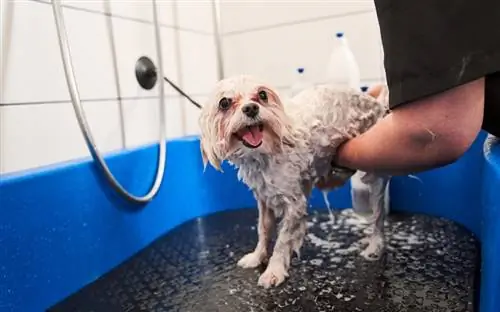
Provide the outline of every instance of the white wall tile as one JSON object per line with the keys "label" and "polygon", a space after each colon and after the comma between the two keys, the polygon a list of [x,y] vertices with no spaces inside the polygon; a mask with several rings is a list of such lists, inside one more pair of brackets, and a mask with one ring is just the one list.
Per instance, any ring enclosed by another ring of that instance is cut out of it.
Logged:
{"label": "white wall tile", "polygon": [[217,80],[217,63],[215,45],[215,41],[213,37],[184,31],[180,31],[180,45],[181,57],[182,79],[184,90],[187,94],[206,94],[213,88],[214,84]]}
{"label": "white wall tile", "polygon": [[[158,67],[158,62],[156,50],[156,40],[154,28],[153,24],[144,24],[122,19],[113,19],[113,25],[116,48],[117,53],[118,73],[121,97],[148,97],[158,95],[158,83],[162,82],[161,78],[152,90],[144,90],[138,84],[135,75],[135,65],[140,56],[148,56]],[[164,70],[164,74],[176,81],[178,76],[175,51],[174,30],[167,28],[161,28],[161,41]],[[175,94],[175,90],[165,87],[166,94]]]}
{"label": "white wall tile", "polygon": [[[153,25],[117,18],[112,19],[116,56],[112,53],[107,16],[78,10],[64,9],[63,13],[65,19],[76,78],[82,99],[93,99],[116,98],[117,94],[113,58],[116,57],[121,97],[153,96],[157,94],[157,88],[147,91],[138,86],[134,72],[135,61],[142,55],[148,55],[157,65],[156,50],[156,42]],[[9,65],[1,70],[7,70],[5,88],[2,93],[2,103],[31,102],[45,102],[69,100],[69,95],[64,74],[54,20],[51,7],[47,4],[28,1],[15,3],[11,41],[9,49]],[[162,28],[161,34],[163,61],[166,74],[175,79],[177,78],[177,71],[174,47],[174,29]],[[34,35],[33,24],[36,23],[36,35]],[[33,23],[25,23],[30,19]],[[171,94],[175,93],[167,88]]]}
{"label": "white wall tile", "polygon": [[63,100],[68,99],[68,93],[61,61],[59,48],[57,44],[57,37],[51,7],[47,4],[28,1],[16,1],[11,3],[13,6],[12,25],[9,33],[1,34],[10,37],[10,46],[2,48],[8,55],[8,63],[2,65],[2,73],[5,78],[1,103]]}
{"label": "white wall tile", "polygon": [[184,102],[183,104],[179,96],[175,96],[171,97],[167,97],[165,100],[166,128],[166,136],[168,139],[173,138],[177,138],[183,136],[183,122],[181,118],[183,113],[182,113]]}
{"label": "white wall tile", "polygon": [[[159,98],[148,99],[126,100],[122,102],[124,108],[126,143],[127,148],[131,148],[151,143],[158,142],[159,138],[159,127],[160,123],[159,116]],[[181,104],[179,97],[165,97],[165,107],[166,139],[182,137],[180,114]]]}
{"label": "white wall tile", "polygon": [[[204,33],[211,34],[213,31],[212,8],[212,0],[157,0],[158,18],[160,23],[164,26],[175,28],[179,27],[181,29],[198,31]],[[62,0],[62,3],[69,8],[78,8],[95,12],[107,12],[107,6],[113,15],[143,21],[154,22],[153,13],[152,0],[127,0],[123,1],[105,0]],[[175,10],[177,10],[179,24],[175,25],[174,21]],[[49,2],[49,0],[43,0]]]}
{"label": "white wall tile", "polygon": [[[164,26],[174,28],[179,28],[187,30],[193,30],[210,34],[213,32],[212,8],[212,0],[157,0],[158,18],[159,22]],[[152,0],[126,0],[122,1],[108,0],[62,0],[63,5],[69,8],[77,8],[95,12],[108,12],[109,7],[110,13],[118,17],[130,18],[139,21],[154,22],[153,13]],[[175,9],[177,12],[179,25],[175,25],[174,21]],[[50,3],[49,0],[42,1]]]}
{"label": "white wall tile", "polygon": [[[0,106],[0,139],[1,143],[0,148],[0,173],[4,173],[47,165],[76,158],[90,156],[82,136],[72,107],[70,103],[58,104]],[[126,147],[131,148],[157,142],[159,137],[159,98],[148,99],[122,100],[121,104],[124,110],[124,119]],[[100,151],[105,152],[121,148],[120,126],[118,101],[105,101],[103,102],[84,102],[84,109],[94,137]],[[165,97],[166,139],[175,138],[182,136],[180,124],[180,108],[182,104],[178,97]],[[189,134],[195,134],[197,130],[197,109],[191,110],[189,114]]]}
{"label": "white wall tile", "polygon": [[[86,10],[96,12],[101,12],[99,13],[105,12],[105,4],[106,0],[83,0],[85,1],[77,0],[60,0],[61,4],[64,6],[64,10],[69,9],[74,9],[74,8]],[[50,4],[52,0],[40,0],[49,4]]]}
{"label": "white wall tile", "polygon": [[[83,1],[79,0],[59,0],[64,7],[73,8],[78,8],[87,10],[91,10],[99,12],[103,12],[103,7],[106,0],[85,0]],[[36,0],[34,1],[44,2],[49,4],[53,1],[51,0]]]}
{"label": "white wall tile", "polygon": [[[0,106],[0,141],[2,142],[0,152],[0,173],[5,173],[52,164],[77,158],[90,156],[88,151],[71,104],[66,103],[62,104],[17,105],[9,106]],[[103,152],[112,151],[121,147],[119,116],[118,105],[116,101],[107,101],[103,102],[92,102],[84,103],[85,114],[98,148]]]}
{"label": "white wall tile", "polygon": [[[6,85],[2,102],[42,102],[66,100],[69,98],[63,70],[51,8],[46,4],[31,2],[16,3],[11,45],[9,50],[10,54]],[[66,9],[64,13],[76,76],[81,98],[108,98],[117,96],[112,68],[112,63],[109,40],[107,36],[105,16]],[[38,34],[33,35],[33,24],[25,23],[26,19],[36,21]]]}
{"label": "white wall tile", "polygon": [[[198,120],[200,113],[200,109],[196,107],[186,100],[184,104],[186,105],[186,135],[196,135],[200,134],[200,129],[199,127]],[[208,95],[204,96],[197,96],[192,98],[201,105],[205,105],[205,101],[207,100]]]}
{"label": "white wall tile", "polygon": [[[118,95],[116,88],[116,81],[113,64],[113,57],[111,46],[112,39],[109,35],[107,21],[110,17],[98,14],[84,12],[75,10],[65,9],[63,13],[67,30],[68,38],[76,80],[79,90],[81,99],[99,99],[116,98]],[[57,55],[60,59],[59,43],[57,40],[57,34],[53,32],[52,36],[56,38],[55,47],[56,45]],[[66,85],[63,92],[69,99],[69,95]],[[63,74],[56,79],[62,79],[65,83],[65,76]],[[63,63],[59,60],[59,67]],[[44,60],[38,60],[41,64]],[[47,81],[43,84],[51,83]]]}
{"label": "white wall tile", "polygon": [[342,15],[370,10],[374,8],[373,0],[320,0],[310,1],[302,0],[298,1],[282,0],[273,0],[269,1],[259,0],[238,1],[236,0],[221,0],[221,25],[223,33],[239,32],[251,29],[291,23],[292,24],[309,20],[321,19],[329,17]]}
{"label": "white wall tile", "polygon": [[[221,11],[224,31],[230,33],[224,37],[224,53],[226,74],[252,73],[261,76],[285,91],[293,81],[296,67],[303,66],[314,81],[321,80],[330,49],[333,34],[340,30],[346,33],[359,63],[364,83],[382,75],[379,33],[372,0],[319,0],[314,2],[277,0],[267,1],[246,1],[222,0]],[[78,85],[82,99],[117,98],[116,81],[120,84],[119,90],[122,97],[135,99],[123,99],[127,147],[156,142],[158,138],[158,108],[157,87],[150,91],[142,90],[137,84],[134,73],[135,62],[141,55],[148,55],[157,65],[156,50],[151,2],[144,0],[117,1],[107,0],[63,0],[65,16]],[[52,9],[49,1],[27,1],[13,1],[12,29],[8,64],[2,64],[2,72],[7,77],[1,103],[68,101],[69,97],[60,55]],[[9,172],[89,155],[71,105],[69,102],[61,104],[0,106],[1,172]],[[217,65],[213,27],[211,0],[167,0],[158,0],[165,74],[203,105],[207,94],[217,80]],[[99,146],[105,151],[120,148],[121,142],[117,101],[84,102],[88,118]],[[199,110],[182,98],[166,84],[166,135],[170,138],[199,133],[198,124]],[[106,10],[107,4],[115,17],[111,17],[119,76],[115,76],[108,24],[110,18],[100,14]],[[174,24],[176,14],[179,25]],[[175,40],[177,28],[179,41]]]}
{"label": "white wall tile", "polygon": [[[62,4],[69,9],[76,8],[100,13],[109,12],[115,16],[133,19],[139,21],[150,22],[154,22],[153,13],[152,0],[126,0],[122,1],[110,0],[61,0]],[[158,0],[157,3],[159,21],[162,25],[167,26],[174,27],[173,16],[174,0]],[[50,3],[50,0],[42,0],[49,3]]]}
{"label": "white wall tile", "polygon": [[289,85],[294,82],[297,67],[304,67],[308,75],[313,82],[325,81],[326,67],[332,47],[335,33],[339,31],[344,32],[354,53],[360,68],[362,80],[382,77],[381,66],[380,36],[375,11],[367,13],[323,20],[312,23],[292,24],[288,26],[224,36],[223,43],[225,76],[244,73],[254,74],[278,86]]}
{"label": "white wall tile", "polygon": [[145,144],[156,142],[159,140],[159,99],[155,98],[153,99],[148,99],[126,100],[122,102],[124,109],[126,141],[126,144],[128,148],[136,147]]}
{"label": "white wall tile", "polygon": [[179,22],[179,28],[184,29],[195,30],[206,33],[211,34],[213,33],[213,21],[212,0],[177,0],[177,10]]}
{"label": "white wall tile", "polygon": [[[77,81],[86,114],[99,148],[104,152],[121,148],[120,118],[118,102],[117,80],[124,110],[124,123],[127,147],[132,147],[158,141],[158,84],[152,91],[145,91],[138,86],[134,73],[135,62],[142,55],[149,56],[157,65],[155,36],[153,26],[151,5],[143,1],[110,1],[112,17],[104,15],[105,8],[103,0],[76,1],[64,0],[64,13]],[[86,146],[71,105],[62,64],[52,9],[49,1],[13,1],[12,28],[8,64],[0,69],[7,78],[0,103],[16,104],[0,106],[0,173],[11,172],[89,156]],[[177,14],[180,26],[178,42],[175,35],[178,27],[173,24],[174,4],[169,0],[158,0],[160,18],[163,26],[161,30],[164,67],[164,74],[179,84],[179,68],[182,72],[184,90],[199,100],[212,88],[217,78],[214,39],[212,35],[212,12],[208,1],[179,1]],[[189,134],[198,134],[197,120],[199,111],[186,101],[182,100],[175,91],[166,84],[165,112],[167,139]],[[117,56],[114,60],[109,32],[111,22]],[[119,75],[115,75],[114,61],[117,65]],[[22,105],[31,102],[41,103],[36,105]]]}
{"label": "white wall tile", "polygon": [[[121,1],[104,0],[110,2],[111,9],[111,13],[115,15],[147,21],[154,22],[153,13],[152,0],[143,0]],[[174,26],[174,22],[173,1],[165,0],[157,0],[158,20],[164,26]]]}

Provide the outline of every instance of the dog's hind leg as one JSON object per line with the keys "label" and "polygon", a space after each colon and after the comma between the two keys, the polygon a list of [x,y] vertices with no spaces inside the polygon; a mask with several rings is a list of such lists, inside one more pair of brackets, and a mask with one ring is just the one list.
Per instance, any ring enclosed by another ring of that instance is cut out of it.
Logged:
{"label": "dog's hind leg", "polygon": [[367,222],[373,214],[373,210],[370,204],[370,184],[364,183],[362,179],[367,173],[361,171],[357,171],[351,178],[351,197],[352,201],[353,211],[363,222]]}
{"label": "dog's hind leg", "polygon": [[273,210],[268,208],[263,200],[258,200],[258,208],[259,212],[258,223],[258,242],[256,247],[253,252],[249,253],[244,256],[238,261],[237,265],[243,268],[253,268],[257,267],[266,260],[268,254],[267,249],[275,224],[275,218]]}
{"label": "dog's hind leg", "polygon": [[361,256],[368,260],[378,260],[385,248],[384,225],[385,216],[388,214],[388,189],[389,177],[367,173],[360,173],[358,182],[364,186],[358,185],[352,189],[353,203],[354,211],[367,211],[367,204],[372,213],[367,222],[372,226],[372,233],[367,237],[361,240],[361,244],[367,247],[361,252]]}
{"label": "dog's hind leg", "polygon": [[279,285],[288,277],[288,270],[290,266],[291,257],[293,252],[299,253],[303,243],[307,228],[306,222],[307,212],[307,202],[304,195],[301,198],[290,201],[289,205],[285,208],[283,219],[280,224],[280,228],[272,256],[269,260],[268,266],[264,272],[259,278],[258,284],[266,288]]}

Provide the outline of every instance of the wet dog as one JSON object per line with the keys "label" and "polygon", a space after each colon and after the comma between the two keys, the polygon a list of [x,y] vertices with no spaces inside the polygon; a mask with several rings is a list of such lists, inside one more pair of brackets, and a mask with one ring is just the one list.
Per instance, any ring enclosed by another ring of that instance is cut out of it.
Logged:
{"label": "wet dog", "polygon": [[[259,215],[258,224],[258,243],[254,250],[239,260],[238,265],[244,268],[253,268],[268,260],[267,269],[259,276],[258,284],[266,288],[281,284],[287,277],[293,252],[299,254],[306,232],[307,202],[313,187],[331,188],[341,186],[352,177],[358,182],[358,187],[353,189],[353,199],[357,199],[356,207],[369,206],[373,212],[370,222],[374,223],[374,231],[365,241],[368,245],[361,254],[369,259],[375,259],[384,246],[383,228],[384,216],[383,202],[388,178],[333,166],[332,159],[336,149],[341,143],[366,131],[387,113],[386,105],[372,96],[356,90],[328,85],[316,86],[305,90],[290,99],[284,100],[273,87],[251,76],[241,75],[223,79],[217,83],[213,92],[202,109],[199,121],[201,132],[201,152],[205,167],[209,163],[216,169],[221,170],[221,162],[226,160],[238,168],[238,176],[253,192],[258,204]],[[277,239],[269,260],[267,249],[277,218],[281,218]]]}

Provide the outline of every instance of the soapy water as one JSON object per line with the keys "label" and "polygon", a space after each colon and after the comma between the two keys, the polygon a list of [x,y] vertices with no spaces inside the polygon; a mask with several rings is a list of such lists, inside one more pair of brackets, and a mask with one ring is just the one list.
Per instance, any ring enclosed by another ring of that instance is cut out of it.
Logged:
{"label": "soapy water", "polygon": [[[319,257],[324,256],[328,258],[330,264],[340,264],[342,258],[351,254],[360,253],[362,256],[369,251],[363,253],[363,250],[370,249],[371,241],[376,238],[372,236],[374,228],[370,225],[360,221],[352,209],[344,209],[335,213],[333,220],[330,214],[334,212],[329,210],[329,215],[322,218],[318,218],[319,215],[312,216],[311,221],[307,221],[307,227],[320,229],[322,231],[313,233],[309,232],[306,236],[308,242],[321,250]],[[416,220],[412,220],[411,224],[406,223],[404,224],[399,221],[392,222],[392,228],[391,233],[386,233],[387,244],[386,245],[387,249],[394,250],[409,251],[427,244],[434,245],[445,239],[444,233],[428,233],[424,232],[416,226]],[[338,235],[346,235],[350,233],[353,233],[361,239],[354,242],[343,242],[338,240]],[[311,261],[312,265],[321,265],[322,261],[315,260]],[[436,254],[443,254],[447,250],[436,250]],[[387,219],[384,223],[386,227],[391,225]]]}
{"label": "soapy water", "polygon": [[410,175],[407,175],[409,178],[414,179],[418,181],[422,184],[423,184],[423,181],[418,177],[414,175],[408,174]]}
{"label": "soapy water", "polygon": [[317,266],[322,266],[320,265],[324,262],[323,261],[322,259],[312,259],[311,261],[310,259],[310,264]]}
{"label": "soapy water", "polygon": [[341,246],[341,243],[338,242],[325,240],[318,237],[314,234],[312,233],[308,233],[307,236],[312,244],[318,247],[326,249],[335,249]]}
{"label": "soapy water", "polygon": [[[346,311],[341,302],[349,303],[364,300],[364,292],[353,291],[353,285],[357,285],[367,262],[361,260],[365,246],[359,242],[369,237],[371,227],[359,221],[353,209],[345,209],[340,211],[318,212],[313,212],[307,222],[308,232],[305,239],[308,245],[313,247],[314,253],[310,253],[310,258],[301,259],[302,266],[301,270],[309,270],[314,278],[312,283],[322,286],[318,297],[323,299],[317,302],[326,302],[324,298],[333,298],[334,304],[329,305],[324,309],[315,309],[319,311]],[[449,240],[448,232],[438,228],[430,232],[420,225],[418,217],[401,219],[388,217],[385,230],[388,253],[392,254],[387,259],[401,263],[400,267],[390,266],[384,272],[406,280],[408,273],[417,274],[412,281],[419,281],[424,279],[423,275],[434,275],[433,281],[440,286],[439,280],[445,276],[442,265],[433,263],[427,263],[425,258],[419,254],[424,253],[433,254],[440,258],[447,254],[453,254],[445,242]],[[295,297],[286,299],[286,303],[281,302],[280,308],[294,306],[295,301],[300,300]],[[309,286],[301,285],[293,287],[289,283],[284,285],[295,289],[295,293],[304,293]],[[402,303],[402,293],[397,289],[392,298]],[[417,283],[405,285],[405,282],[397,282],[400,288],[411,287]],[[346,278],[343,272],[351,271],[360,272]],[[369,271],[377,271],[384,266],[375,265]],[[233,296],[241,296],[241,292],[234,292]],[[459,258],[461,249],[455,252]],[[348,311],[363,311],[359,308],[355,310],[349,309]],[[369,286],[366,291],[374,292]],[[333,223],[331,214],[335,214]],[[291,291],[283,291],[284,295]]]}
{"label": "soapy water", "polygon": [[[335,215],[328,198],[328,190],[322,190],[323,199],[328,210],[329,220],[325,220],[319,223],[319,227],[323,232],[328,233],[326,239],[321,238],[313,234],[309,233],[307,237],[310,242],[324,251],[328,250],[341,257],[332,257],[329,262],[336,263],[344,256],[360,251],[362,247],[360,244],[362,241],[366,241],[371,237],[373,230],[372,226],[373,221],[369,222],[369,219],[363,218],[353,211],[353,209],[344,209]],[[414,225],[417,220],[413,220],[409,233],[405,231],[395,231],[389,239],[388,249],[393,250],[395,246],[391,246],[391,243],[397,242],[399,246],[395,249],[410,250],[417,246],[422,245],[426,238],[428,242],[436,241],[434,238],[420,237],[412,233],[416,230]],[[342,246],[342,243],[331,241],[332,237],[329,235],[333,233],[342,234],[347,234],[352,231],[361,232],[365,237],[361,240],[347,246]],[[313,217],[307,224],[307,228],[312,228],[319,221],[317,217]],[[410,174],[406,176],[423,184],[423,181],[418,177]],[[320,265],[321,261],[312,261],[311,264],[316,265]],[[383,225],[388,226],[387,219]]]}
{"label": "soapy water", "polygon": [[335,222],[335,218],[333,214],[333,212],[331,208],[330,203],[328,199],[328,191],[326,190],[322,190],[323,198],[326,205],[328,209],[330,218],[330,220],[333,224]]}
{"label": "soapy water", "polygon": [[[330,221],[333,225],[335,222],[335,216],[331,207],[328,197],[328,190],[322,190],[323,199],[326,205],[329,212]],[[366,225],[373,222],[370,218],[370,216],[361,215],[357,213],[355,213],[355,217],[358,219],[359,223]],[[407,177],[416,180],[422,184],[423,184],[423,181],[418,177],[414,175],[408,173]],[[388,186],[387,184],[386,194],[385,196],[389,197],[388,190]],[[386,212],[386,214],[389,213],[388,208],[389,207],[385,208]],[[387,201],[389,200],[387,197]]]}
{"label": "soapy water", "polygon": [[[458,230],[456,225],[446,221],[424,216],[390,216],[385,231],[389,253],[379,262],[366,262],[360,255],[363,247],[355,242],[364,237],[365,225],[358,223],[352,209],[334,210],[335,225],[324,209],[313,210],[307,221],[309,235],[305,239],[302,258],[292,258],[295,262],[290,268],[288,279],[281,286],[265,290],[257,285],[258,270],[244,270],[236,266],[236,262],[256,245],[257,234],[250,228],[255,225],[256,210],[240,210],[207,217],[206,222],[212,226],[201,229],[195,222],[185,224],[137,258],[111,276],[99,281],[100,285],[72,300],[71,305],[87,310],[92,310],[111,300],[134,310],[147,306],[182,311],[330,311],[413,311],[416,305],[427,305],[421,311],[463,311],[471,292],[470,280],[474,271],[474,246],[469,240],[476,241],[464,230]],[[150,286],[150,291],[135,287],[138,283]],[[206,237],[206,244],[199,244],[199,235]],[[81,302],[92,305],[95,301],[96,306],[78,306]],[[145,264],[149,270],[143,270]],[[206,258],[200,259],[200,254]]]}

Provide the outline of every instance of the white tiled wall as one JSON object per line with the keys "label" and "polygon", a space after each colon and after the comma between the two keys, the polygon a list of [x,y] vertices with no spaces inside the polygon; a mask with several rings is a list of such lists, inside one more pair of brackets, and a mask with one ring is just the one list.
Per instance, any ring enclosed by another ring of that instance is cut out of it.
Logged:
{"label": "white tiled wall", "polygon": [[[50,0],[2,0],[2,22],[0,116],[0,174],[56,163],[89,155],[72,108],[63,69],[52,8]],[[150,56],[157,64],[156,45],[154,32],[152,0],[62,0],[77,82],[87,117],[99,149],[106,152],[123,148],[119,110],[123,110],[125,148],[158,141],[159,108],[158,86],[148,92],[137,85],[134,73],[135,62],[142,55]],[[213,24],[212,0],[157,0],[161,32],[164,73],[198,100],[202,100],[217,78]],[[197,133],[197,117],[198,111],[182,100],[169,85],[165,84],[166,98],[166,130],[168,138]]]}
{"label": "white tiled wall", "polygon": [[[314,82],[322,81],[334,34],[339,31],[344,31],[359,63],[364,84],[382,80],[383,70],[379,31],[372,0],[219,0],[225,76],[247,72],[260,76],[284,91],[294,82],[297,67],[305,67],[307,77]],[[89,156],[72,108],[63,70],[52,9],[50,0],[2,0],[2,26],[0,104],[0,174],[26,169]],[[104,152],[155,142],[158,138],[159,114],[158,86],[148,91],[141,89],[135,80],[134,71],[135,61],[144,54],[157,61],[153,21],[152,0],[62,0],[77,82],[87,117],[99,149]],[[196,100],[202,102],[217,78],[217,67],[212,0],[157,0],[161,28],[162,54],[165,74],[179,85]],[[166,130],[168,138],[197,133],[198,111],[166,84]],[[123,135],[121,123],[120,111],[123,116]]]}
{"label": "white tiled wall", "polygon": [[224,64],[225,75],[247,73],[259,76],[285,91],[295,80],[297,67],[304,67],[307,78],[314,83],[323,82],[326,73],[325,69],[336,32],[344,32],[359,64],[363,84],[381,81],[383,75],[383,60],[379,29],[373,0],[255,0],[249,1],[221,0]]}

